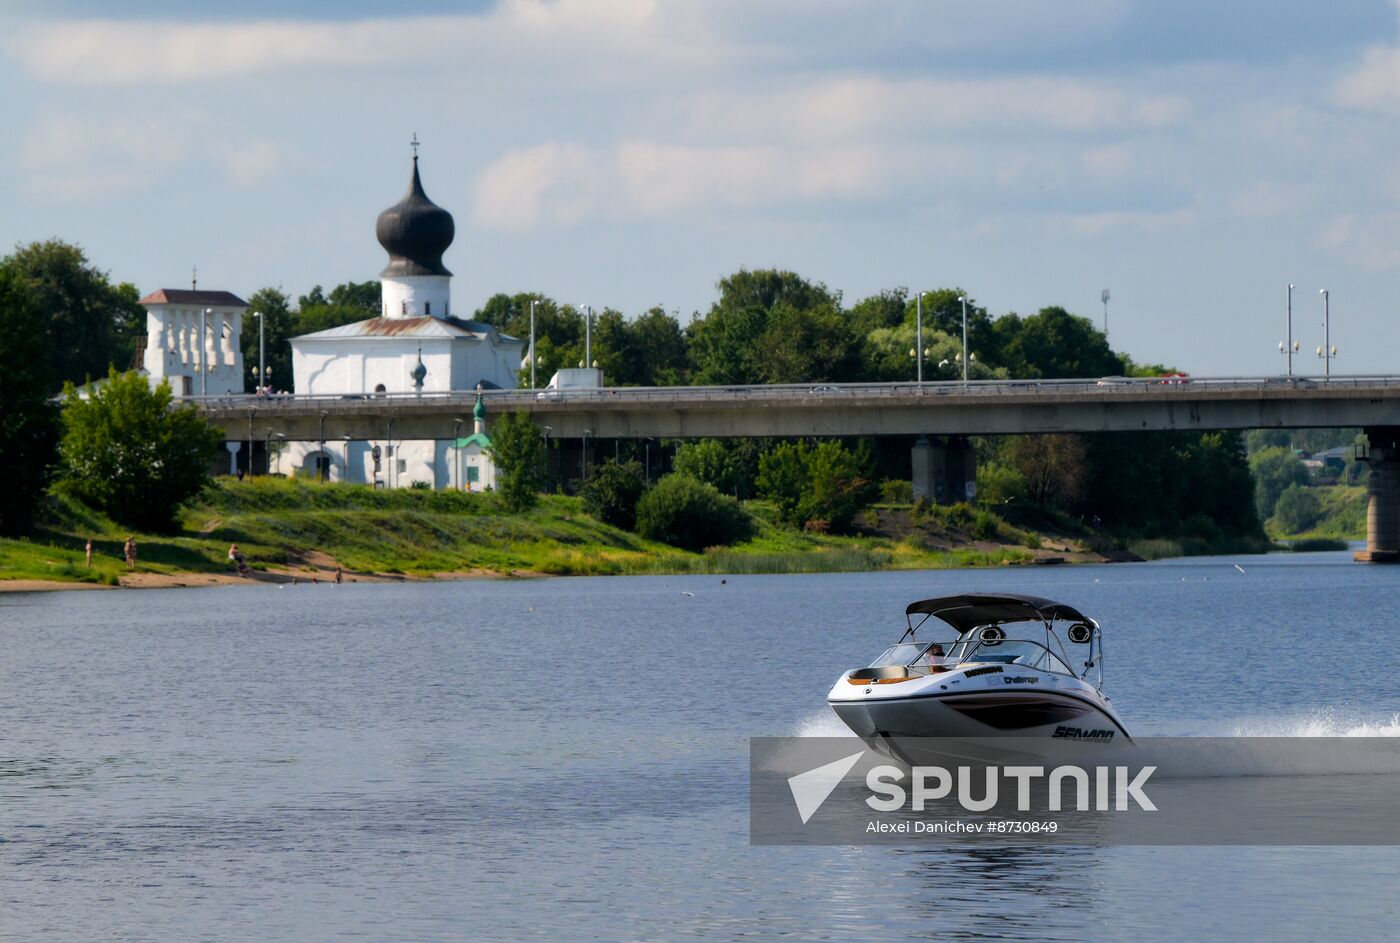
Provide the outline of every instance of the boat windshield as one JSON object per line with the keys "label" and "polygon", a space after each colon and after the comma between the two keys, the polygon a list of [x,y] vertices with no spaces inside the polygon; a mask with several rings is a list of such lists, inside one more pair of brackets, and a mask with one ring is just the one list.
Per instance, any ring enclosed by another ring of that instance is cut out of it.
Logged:
{"label": "boat windshield", "polygon": [[895,645],[888,649],[872,662],[872,667],[887,666],[907,666],[919,659],[931,643],[906,642]]}
{"label": "boat windshield", "polygon": [[976,640],[959,642],[944,663],[989,663],[1018,666],[1067,674],[1074,674],[1062,660],[1038,642],[1011,639],[1007,639],[991,644]]}

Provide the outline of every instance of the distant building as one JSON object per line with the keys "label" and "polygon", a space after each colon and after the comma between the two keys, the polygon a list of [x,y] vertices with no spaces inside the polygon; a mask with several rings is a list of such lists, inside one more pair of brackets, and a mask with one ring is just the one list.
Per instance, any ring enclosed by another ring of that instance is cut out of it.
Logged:
{"label": "distant building", "polygon": [[[525,343],[486,324],[451,316],[450,277],[441,259],[456,234],[452,215],[425,196],[415,153],[409,188],[402,199],[379,215],[375,233],[390,259],[381,274],[381,316],[292,339],[294,390],[298,394],[353,396],[514,388]],[[287,455],[297,475],[404,488],[417,484],[438,488],[493,487],[495,474],[485,449],[484,408],[478,399],[477,431],[465,438],[419,441],[394,440],[387,421],[382,438],[348,442],[288,444]]]}
{"label": "distant building", "polygon": [[175,397],[219,396],[244,392],[243,365],[240,341],[243,315],[249,304],[230,292],[187,289],[160,289],[139,300],[147,311],[147,335],[142,367],[154,387],[163,379],[168,379]]}

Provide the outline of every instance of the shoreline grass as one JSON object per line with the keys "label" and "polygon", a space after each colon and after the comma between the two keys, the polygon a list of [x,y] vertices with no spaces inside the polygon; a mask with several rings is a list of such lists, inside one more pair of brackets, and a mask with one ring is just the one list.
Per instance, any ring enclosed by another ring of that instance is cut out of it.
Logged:
{"label": "shoreline grass", "polygon": [[[694,554],[647,540],[592,519],[575,496],[543,495],[537,507],[520,514],[509,513],[495,494],[413,490],[375,490],[367,486],[262,478],[249,481],[217,480],[181,515],[179,531],[169,534],[136,533],[139,571],[161,574],[228,573],[227,548],[236,541],[255,569],[312,572],[339,565],[352,573],[428,579],[443,574],[517,575],[766,574],[1012,566],[1034,563],[1040,534],[971,512],[939,510],[927,514],[968,518],[978,544],[931,540],[925,530],[899,540],[878,536],[841,536],[804,532],[780,524],[772,507],[752,501],[756,534],[744,543]],[[70,497],[53,495],[40,530],[30,539],[0,539],[0,580],[26,579],[115,585],[127,571],[120,552],[129,531]],[[1204,541],[1133,541],[1129,548],[1145,559],[1193,552],[1259,552],[1269,546],[1207,546]],[[83,543],[94,541],[94,565],[86,569]]]}

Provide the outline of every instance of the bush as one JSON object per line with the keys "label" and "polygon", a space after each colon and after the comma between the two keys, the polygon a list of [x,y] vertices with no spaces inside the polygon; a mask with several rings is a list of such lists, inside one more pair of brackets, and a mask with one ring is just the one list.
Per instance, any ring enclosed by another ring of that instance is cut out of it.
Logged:
{"label": "bush", "polygon": [[633,461],[620,463],[613,459],[608,459],[596,468],[592,477],[583,487],[580,492],[585,509],[593,517],[612,526],[630,531],[636,528],[637,506],[644,490],[644,472],[640,463]]}
{"label": "bush", "polygon": [[977,497],[980,504],[992,506],[998,506],[1009,503],[1027,504],[1028,488],[1026,480],[1022,474],[1013,468],[994,463],[987,463],[977,468]]}
{"label": "bush", "polygon": [[707,439],[696,442],[683,444],[676,449],[672,464],[675,473],[688,475],[702,482],[713,486],[722,493],[737,496],[744,487],[744,470],[737,454],[722,441],[714,439]]}
{"label": "bush", "polygon": [[519,512],[532,508],[536,503],[544,481],[545,459],[544,445],[539,431],[528,413],[518,412],[503,414],[492,426],[489,434],[491,441],[490,451],[496,470],[497,489],[509,510]]}
{"label": "bush", "polygon": [[720,494],[718,490],[687,475],[673,474],[664,477],[639,500],[636,510],[636,531],[643,537],[697,552],[707,547],[731,544],[747,538],[752,532],[752,522],[735,499]]}
{"label": "bush", "polygon": [[1255,481],[1255,498],[1259,520],[1266,520],[1275,513],[1276,503],[1284,491],[1291,485],[1304,485],[1308,480],[1308,473],[1301,461],[1292,451],[1282,448],[1267,448],[1250,457],[1249,466]]}
{"label": "bush", "polygon": [[1296,484],[1290,484],[1280,495],[1275,506],[1275,518],[1282,530],[1287,533],[1299,533],[1310,529],[1316,524],[1321,514],[1321,504],[1315,492],[1310,488]]}
{"label": "bush", "polygon": [[153,390],[145,377],[133,371],[119,375],[113,367],[105,380],[84,398],[70,383],[66,389],[62,417],[64,431],[60,446],[62,487],[70,494],[125,525],[146,530],[165,530],[173,527],[179,506],[199,494],[209,479],[208,471],[224,437],[189,404],[173,408],[170,386],[165,380]]}
{"label": "bush", "polygon": [[890,504],[910,504],[914,501],[912,483],[906,480],[896,479],[886,479],[879,487],[880,498],[882,502]]}
{"label": "bush", "polygon": [[784,521],[794,526],[803,526],[810,520],[826,521],[831,531],[842,532],[848,529],[855,516],[868,501],[872,486],[860,471],[860,460],[839,442],[827,441],[810,446],[804,443],[782,443],[760,458],[757,484],[762,494],[775,502]]}

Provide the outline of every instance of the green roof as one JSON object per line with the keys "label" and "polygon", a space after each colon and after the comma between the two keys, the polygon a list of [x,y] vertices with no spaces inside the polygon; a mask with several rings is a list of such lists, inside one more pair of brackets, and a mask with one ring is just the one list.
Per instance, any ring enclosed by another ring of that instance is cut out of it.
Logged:
{"label": "green roof", "polygon": [[485,434],[479,433],[474,433],[466,437],[459,438],[454,441],[453,447],[459,449],[475,444],[479,445],[484,449],[489,449],[492,445],[491,440]]}

